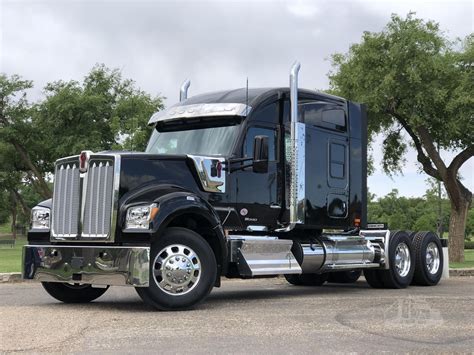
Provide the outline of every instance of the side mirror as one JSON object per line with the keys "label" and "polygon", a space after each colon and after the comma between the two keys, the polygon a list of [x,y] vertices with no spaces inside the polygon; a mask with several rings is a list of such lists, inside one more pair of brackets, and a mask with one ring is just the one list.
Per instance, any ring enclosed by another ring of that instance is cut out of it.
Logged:
{"label": "side mirror", "polygon": [[258,135],[260,136],[255,136],[254,142],[253,155],[253,172],[258,173],[268,173],[268,159],[269,153],[268,140],[268,136]]}

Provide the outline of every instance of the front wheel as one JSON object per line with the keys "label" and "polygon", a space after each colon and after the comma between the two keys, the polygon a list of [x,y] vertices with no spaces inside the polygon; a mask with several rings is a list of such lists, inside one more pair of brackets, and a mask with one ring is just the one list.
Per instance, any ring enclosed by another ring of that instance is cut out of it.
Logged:
{"label": "front wheel", "polygon": [[206,241],[198,234],[188,229],[175,227],[166,230],[163,236],[153,243],[151,248],[150,263],[149,287],[136,287],[137,292],[144,302],[159,310],[175,310],[191,308],[204,300],[212,290],[217,276],[217,266],[215,257],[212,249]]}
{"label": "front wheel", "polygon": [[107,290],[109,286],[102,288],[95,288],[90,285],[86,284],[82,285],[78,284],[58,283],[52,282],[42,282],[42,286],[47,292],[49,294],[56,299],[65,303],[87,303],[92,301],[98,298],[104,294]]}

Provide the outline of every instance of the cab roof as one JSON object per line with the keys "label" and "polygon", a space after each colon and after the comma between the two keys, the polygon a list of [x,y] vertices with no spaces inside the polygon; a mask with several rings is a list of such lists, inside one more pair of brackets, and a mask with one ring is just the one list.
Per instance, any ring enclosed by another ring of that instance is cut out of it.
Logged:
{"label": "cab roof", "polygon": [[[182,102],[177,103],[175,106],[180,106],[196,104],[217,103],[236,103],[245,104],[251,107],[256,107],[257,105],[271,96],[276,95],[289,95],[289,87],[280,87],[278,88],[249,88],[247,93],[247,88],[240,88],[232,90],[219,91],[201,94],[190,97]],[[303,89],[299,89],[298,92],[301,95],[308,95],[317,96],[322,100],[345,102],[345,99],[335,96],[316,91]]]}

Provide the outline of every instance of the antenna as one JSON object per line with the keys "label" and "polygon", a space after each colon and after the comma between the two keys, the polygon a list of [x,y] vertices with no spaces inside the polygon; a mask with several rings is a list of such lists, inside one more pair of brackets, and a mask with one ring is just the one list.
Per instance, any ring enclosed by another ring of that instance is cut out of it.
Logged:
{"label": "antenna", "polygon": [[247,110],[248,108],[248,92],[249,88],[248,83],[248,78],[247,76],[246,83],[246,100]]}

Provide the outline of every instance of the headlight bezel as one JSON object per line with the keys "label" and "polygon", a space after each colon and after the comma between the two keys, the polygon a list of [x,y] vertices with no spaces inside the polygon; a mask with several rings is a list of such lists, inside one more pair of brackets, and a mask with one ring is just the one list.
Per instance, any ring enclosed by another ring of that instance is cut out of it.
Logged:
{"label": "headlight bezel", "polygon": [[124,231],[149,231],[152,227],[152,222],[157,213],[159,209],[157,203],[153,203],[149,204],[139,204],[131,206],[127,208],[125,216]]}
{"label": "headlight bezel", "polygon": [[30,224],[30,228],[33,230],[45,231],[49,231],[51,226],[51,209],[47,207],[40,206],[36,206],[31,209]]}

